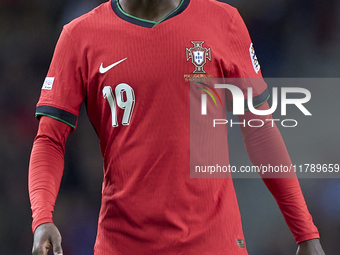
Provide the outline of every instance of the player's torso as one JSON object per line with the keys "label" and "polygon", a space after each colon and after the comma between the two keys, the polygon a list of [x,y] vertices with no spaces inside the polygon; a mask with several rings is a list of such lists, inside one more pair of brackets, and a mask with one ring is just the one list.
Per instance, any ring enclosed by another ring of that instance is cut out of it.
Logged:
{"label": "player's torso", "polygon": [[[232,182],[219,180],[191,180],[189,171],[190,145],[190,79],[197,77],[223,77],[228,66],[227,37],[221,26],[221,20],[214,21],[213,16],[204,12],[204,8],[196,8],[192,3],[182,13],[151,28],[147,28],[127,21],[117,17],[113,11],[108,9],[104,11],[104,16],[86,27],[87,38],[78,45],[87,67],[85,71],[87,92],[86,101],[88,115],[98,134],[104,159],[104,175],[102,209],[99,221],[99,228],[96,247],[99,252],[103,248],[108,237],[113,242],[117,241],[117,248],[127,237],[130,243],[149,243],[145,250],[155,249],[160,252],[155,254],[181,254],[171,252],[166,246],[175,246],[174,251],[187,250],[186,245],[195,253],[215,247],[217,251],[225,251],[225,247],[239,249],[234,238],[243,239],[236,199],[233,188]],[[217,237],[205,236],[210,232],[218,229]],[[205,241],[197,244],[199,237],[204,237]],[[226,239],[228,230],[235,233]],[[228,228],[218,226],[227,224],[233,222]],[[244,248],[240,254],[247,254]],[[225,218],[223,214],[228,214],[230,218]],[[131,249],[125,246],[121,249]]]}
{"label": "player's torso", "polygon": [[[95,128],[101,140],[102,150],[106,149],[106,143],[112,143],[115,138],[124,137],[124,143],[127,137],[131,138],[152,132],[153,136],[157,136],[157,132],[170,134],[187,136],[188,128],[190,100],[190,79],[196,77],[223,77],[223,73],[228,61],[228,54],[225,49],[226,41],[226,31],[222,31],[220,24],[216,23],[189,5],[184,12],[151,28],[129,22],[118,18],[112,10],[111,16],[101,20],[95,25],[89,27],[87,32],[89,36],[82,45],[87,65],[87,109],[89,117]],[[117,135],[125,131],[127,135]],[[190,10],[190,16],[186,13]]]}

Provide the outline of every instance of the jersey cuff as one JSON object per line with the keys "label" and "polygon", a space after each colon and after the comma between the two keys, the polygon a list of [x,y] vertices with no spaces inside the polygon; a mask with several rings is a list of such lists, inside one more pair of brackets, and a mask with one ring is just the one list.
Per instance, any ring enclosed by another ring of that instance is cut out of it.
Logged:
{"label": "jersey cuff", "polygon": [[60,121],[72,127],[73,128],[75,128],[77,120],[77,116],[73,114],[68,112],[54,107],[48,106],[38,106],[36,109],[36,111],[35,115],[38,120],[43,116],[47,116]]}
{"label": "jersey cuff", "polygon": [[[254,97],[253,98],[253,104],[254,108],[256,108],[262,105],[263,104],[269,99],[270,95],[268,89],[265,89],[261,94]],[[245,100],[245,109],[246,111],[249,110],[247,100]]]}
{"label": "jersey cuff", "polygon": [[297,244],[301,243],[302,242],[314,239],[320,239],[320,235],[319,232],[316,232],[311,234],[298,237],[295,237],[295,240]]}
{"label": "jersey cuff", "polygon": [[[270,93],[269,93],[268,89],[265,89],[262,93],[258,95],[253,97],[253,104],[254,108],[256,108],[260,106],[266,102],[269,98],[270,97]],[[232,110],[233,112],[233,105],[232,101],[227,100],[227,110],[231,112]],[[244,107],[245,111],[249,111],[247,99],[245,99],[244,102]]]}

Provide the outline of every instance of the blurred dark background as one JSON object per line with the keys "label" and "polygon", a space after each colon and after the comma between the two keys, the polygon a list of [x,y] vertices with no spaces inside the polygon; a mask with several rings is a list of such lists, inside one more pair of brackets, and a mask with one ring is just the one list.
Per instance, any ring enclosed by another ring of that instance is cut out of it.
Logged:
{"label": "blurred dark background", "polygon": [[[34,119],[35,105],[39,97],[41,87],[49,67],[55,45],[63,25],[105,1],[93,0],[25,0],[0,0],[0,192],[0,254],[22,255],[30,254],[32,245],[31,214],[27,188],[27,175],[29,158],[33,140],[37,130],[38,122]],[[247,25],[254,43],[264,77],[339,77],[340,65],[340,26],[340,2],[335,0],[277,0],[273,1],[257,0],[225,0],[230,4],[238,8]],[[62,234],[64,254],[92,254],[101,196],[102,162],[97,138],[83,110],[81,114],[77,131],[72,134],[67,143],[64,175],[55,210],[54,219]],[[248,250],[250,255],[276,255],[295,254],[296,245],[273,199],[260,179],[236,179],[235,184],[239,200]],[[308,206],[321,233],[323,245],[327,255],[339,254],[340,228],[340,179],[301,179],[301,184]],[[339,144],[339,135],[327,136],[328,130],[324,129],[312,134],[308,132],[308,139],[313,139],[314,143],[323,145],[313,149],[331,163],[339,163],[339,150],[333,151],[332,155],[320,153],[325,150],[331,151],[330,142]],[[230,139],[231,157],[235,162],[242,162],[246,156],[240,134],[235,130]],[[291,137],[286,141],[289,151],[294,152],[296,137]],[[310,145],[306,144],[304,154],[311,150]],[[338,89],[333,93],[340,93]],[[294,154],[293,159],[299,156]]]}

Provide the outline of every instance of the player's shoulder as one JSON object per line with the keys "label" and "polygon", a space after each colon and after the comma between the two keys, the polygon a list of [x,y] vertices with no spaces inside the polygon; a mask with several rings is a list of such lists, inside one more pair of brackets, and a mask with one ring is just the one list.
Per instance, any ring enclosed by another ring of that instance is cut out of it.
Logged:
{"label": "player's shoulder", "polygon": [[76,18],[64,26],[64,30],[65,29],[69,31],[67,32],[74,33],[78,31],[83,31],[94,29],[99,26],[104,22],[106,21],[108,16],[111,16],[110,7],[110,1],[109,1],[100,5],[83,15],[77,18]]}
{"label": "player's shoulder", "polygon": [[238,13],[238,10],[234,7],[227,3],[218,1],[216,0],[192,0],[190,1],[195,1],[196,4],[201,6],[201,8],[206,10],[207,14],[210,14],[211,16],[216,18],[224,16],[223,17],[229,16],[230,18],[234,17],[235,14]]}

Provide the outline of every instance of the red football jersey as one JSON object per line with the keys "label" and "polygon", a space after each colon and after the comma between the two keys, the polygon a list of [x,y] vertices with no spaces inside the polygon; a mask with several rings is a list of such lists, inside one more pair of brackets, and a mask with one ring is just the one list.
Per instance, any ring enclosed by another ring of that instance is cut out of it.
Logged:
{"label": "red football jersey", "polygon": [[[198,254],[202,255],[223,254],[247,254],[244,241],[239,210],[233,184],[231,179],[190,179],[190,79],[194,77],[248,77],[261,78],[261,72],[245,25],[236,9],[224,3],[206,0],[183,0],[178,8],[158,23],[133,17],[122,10],[117,0],[111,0],[65,26],[57,44],[51,65],[41,93],[36,112],[37,117],[45,115],[59,120],[75,128],[81,103],[85,102],[89,118],[99,137],[104,163],[104,175],[101,207],[94,255],[133,254]],[[266,93],[266,83],[260,83],[253,87],[254,98],[261,103],[268,97],[260,97]],[[228,161],[228,145],[225,144],[226,163]],[[194,51],[195,46],[204,51]]]}

